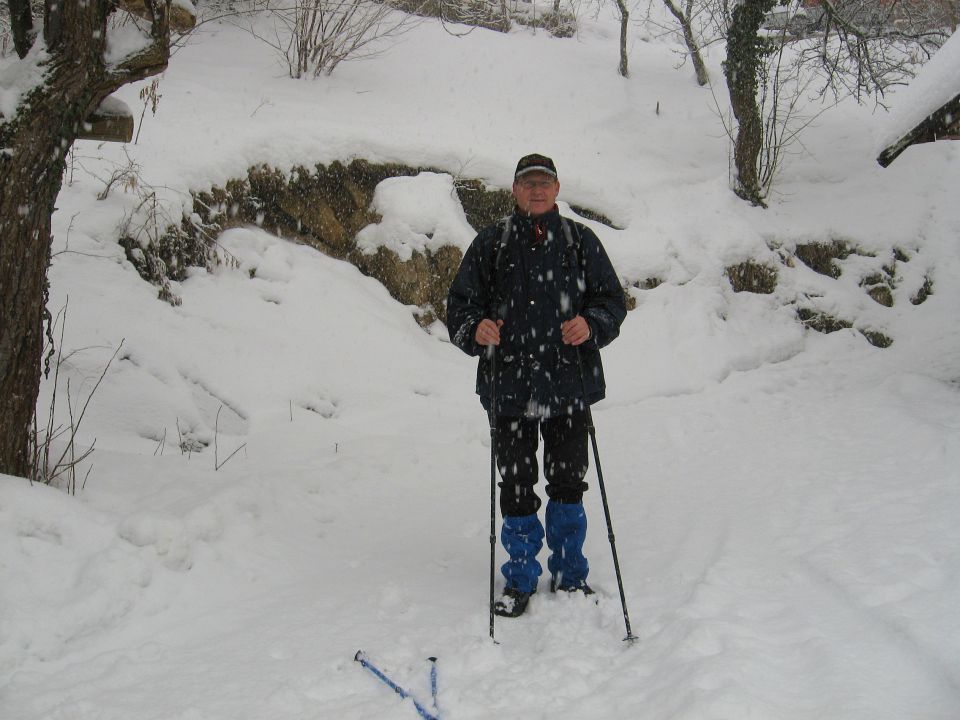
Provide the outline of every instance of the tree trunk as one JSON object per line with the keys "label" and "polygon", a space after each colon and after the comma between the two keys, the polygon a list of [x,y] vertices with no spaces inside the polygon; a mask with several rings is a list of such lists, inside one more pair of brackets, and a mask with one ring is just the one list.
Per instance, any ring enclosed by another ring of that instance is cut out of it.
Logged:
{"label": "tree trunk", "polygon": [[702,87],[709,83],[709,74],[707,70],[691,26],[689,15],[689,4],[687,13],[682,12],[673,0],[663,0],[667,7],[677,20],[681,27],[685,43],[693,63],[698,84]]}
{"label": "tree trunk", "polygon": [[33,26],[30,0],[8,0],[8,6],[10,14],[10,27],[15,49],[19,57],[24,57],[32,45],[36,35]]}
{"label": "tree trunk", "polygon": [[45,80],[22,100],[14,117],[0,119],[0,170],[0,394],[5,406],[0,418],[0,472],[24,477],[30,473],[30,435],[40,381],[47,288],[46,272],[50,260],[51,218],[60,189],[68,152],[85,118],[110,94],[122,85],[163,71],[169,56],[169,32],[166,0],[148,0],[153,16],[151,46],[109,67],[102,61],[107,40],[107,18],[116,6],[108,0],[88,0],[83,3],[48,0],[44,31],[48,54],[40,69]]}
{"label": "tree trunk", "polygon": [[723,65],[733,112],[739,124],[734,149],[734,160],[737,173],[734,190],[739,196],[756,205],[765,207],[758,171],[758,159],[763,143],[763,125],[757,98],[758,90],[758,77],[763,56],[766,51],[764,42],[758,34],[765,13],[773,7],[775,0],[745,0],[733,10],[730,27],[727,36],[727,58]]}
{"label": "tree trunk", "polygon": [[624,77],[628,77],[627,34],[629,18],[629,14],[625,0],[617,0],[617,4],[620,14],[620,58],[618,70],[619,74]]}

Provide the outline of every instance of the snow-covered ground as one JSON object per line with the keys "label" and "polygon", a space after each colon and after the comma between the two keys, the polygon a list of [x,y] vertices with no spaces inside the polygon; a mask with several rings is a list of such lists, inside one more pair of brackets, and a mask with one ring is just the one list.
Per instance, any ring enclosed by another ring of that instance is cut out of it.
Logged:
{"label": "snow-covered ground", "polygon": [[[113,169],[128,162],[120,147],[83,143],[57,205],[50,310],[68,307],[59,398],[83,399],[123,341],[82,422],[81,442],[97,442],[86,487],[76,495],[0,476],[0,717],[21,720],[220,720],[416,718],[416,711],[352,660],[359,648],[429,705],[428,656],[439,657],[439,709],[443,718],[956,720],[960,713],[960,324],[959,142],[911,148],[886,171],[873,160],[885,118],[848,104],[824,114],[803,138],[808,154],[791,158],[769,211],[750,208],[728,191],[727,143],[709,90],[698,88],[667,41],[633,42],[630,80],[616,75],[618,24],[604,12],[568,41],[526,30],[455,37],[426,21],[378,59],[342,65],[329,79],[290,81],[265,46],[228,25],[205,25],[170,64],[156,117],[148,113],[129,157],[167,202],[242,174],[256,162],[282,167],[355,158],[408,162],[506,187],[518,156],[536,150],[557,159],[564,202],[604,211],[624,230],[595,226],[626,283],[658,276],[664,284],[641,292],[618,340],[605,351],[609,396],[594,412],[630,615],[639,642],[628,645],[596,482],[585,499],[592,523],[587,546],[600,603],[539,593],[523,619],[497,622],[498,646],[487,636],[489,443],[486,419],[473,393],[474,364],[354,267],[248,227],[231,230],[220,241],[234,261],[176,284],[180,307],[163,303],[123,257],[117,227],[140,199],[117,186],[104,201],[95,200]],[[443,174],[394,182],[377,196],[384,222],[364,237],[416,247],[439,235],[465,247],[472,234]],[[844,239],[877,257],[850,256],[839,281],[784,265],[774,296],[733,293],[724,267],[806,241]],[[797,300],[834,312],[894,338],[890,349],[874,349],[855,329],[826,335],[803,330],[794,317]],[[858,280],[892,259],[894,247],[905,253],[892,309],[868,298]],[[921,306],[908,302],[929,274],[935,293]],[[43,417],[54,384],[47,380],[38,403]],[[716,80],[722,55],[716,50],[708,59]],[[122,94],[137,109],[140,86]]]}

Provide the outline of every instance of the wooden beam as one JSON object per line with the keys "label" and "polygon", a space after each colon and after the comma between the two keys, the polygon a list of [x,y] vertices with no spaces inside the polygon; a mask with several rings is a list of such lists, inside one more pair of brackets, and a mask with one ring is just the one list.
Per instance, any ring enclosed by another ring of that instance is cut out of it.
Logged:
{"label": "wooden beam", "polygon": [[887,167],[903,152],[912,145],[949,139],[960,139],[960,96],[959,94],[925,119],[909,132],[883,150],[877,158],[878,163],[883,167]]}
{"label": "wooden beam", "polygon": [[133,137],[134,122],[132,113],[126,103],[110,95],[90,115],[81,125],[77,134],[77,139],[126,143],[131,141]]}

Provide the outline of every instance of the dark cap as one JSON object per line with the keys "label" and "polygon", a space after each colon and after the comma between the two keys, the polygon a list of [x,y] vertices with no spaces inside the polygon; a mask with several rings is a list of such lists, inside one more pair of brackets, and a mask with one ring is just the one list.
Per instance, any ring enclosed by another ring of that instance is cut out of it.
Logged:
{"label": "dark cap", "polygon": [[531,172],[542,172],[557,178],[558,176],[554,161],[550,158],[541,154],[534,153],[521,158],[517,165],[515,172],[515,179]]}

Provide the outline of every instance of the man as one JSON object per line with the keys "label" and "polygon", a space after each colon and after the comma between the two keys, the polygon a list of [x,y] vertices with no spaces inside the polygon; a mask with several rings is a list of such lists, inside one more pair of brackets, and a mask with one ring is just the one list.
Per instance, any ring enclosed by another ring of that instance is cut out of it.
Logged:
{"label": "man", "polygon": [[[554,160],[539,154],[523,156],[516,167],[512,192],[517,204],[511,217],[480,232],[466,252],[448,294],[448,328],[452,342],[471,356],[479,356],[477,392],[494,425],[494,452],[500,477],[501,541],[510,559],[502,566],[506,589],[493,608],[496,615],[520,617],[537,587],[542,568],[537,559],[545,535],[549,550],[550,590],[594,594],[587,582],[589,565],[582,552],[587,523],[582,501],[588,464],[587,406],[605,397],[605,386],[599,350],[617,337],[626,312],[624,292],[597,235],[583,225],[561,217],[555,203],[560,187]],[[535,491],[539,471],[537,462],[538,434],[543,436],[547,503],[544,528],[537,514],[542,501]]]}

